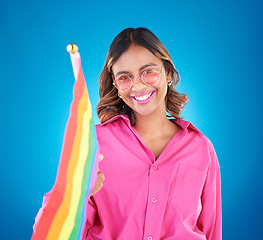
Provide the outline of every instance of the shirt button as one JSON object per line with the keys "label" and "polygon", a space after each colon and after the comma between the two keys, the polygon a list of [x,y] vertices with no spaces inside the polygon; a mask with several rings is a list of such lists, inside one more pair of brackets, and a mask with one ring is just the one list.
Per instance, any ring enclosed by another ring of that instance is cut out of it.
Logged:
{"label": "shirt button", "polygon": [[153,169],[156,170],[158,169],[158,166],[154,165],[153,164]]}
{"label": "shirt button", "polygon": [[153,240],[153,237],[152,236],[148,236],[148,240]]}
{"label": "shirt button", "polygon": [[152,198],[152,201],[154,204],[157,203],[158,199],[157,201],[157,198]]}

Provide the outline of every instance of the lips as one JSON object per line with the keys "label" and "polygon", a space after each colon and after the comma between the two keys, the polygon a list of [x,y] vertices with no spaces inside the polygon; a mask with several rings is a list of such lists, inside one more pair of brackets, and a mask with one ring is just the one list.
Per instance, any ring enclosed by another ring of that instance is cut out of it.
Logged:
{"label": "lips", "polygon": [[155,93],[155,91],[150,91],[152,92],[149,92],[139,95],[132,96],[132,97],[137,103],[142,104],[149,102],[151,98],[152,98]]}

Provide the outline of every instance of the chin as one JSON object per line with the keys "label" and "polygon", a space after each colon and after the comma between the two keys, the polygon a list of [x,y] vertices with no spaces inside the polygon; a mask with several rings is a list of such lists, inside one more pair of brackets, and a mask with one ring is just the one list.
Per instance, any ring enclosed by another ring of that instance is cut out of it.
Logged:
{"label": "chin", "polygon": [[133,110],[135,114],[135,115],[144,117],[151,116],[154,112],[154,110],[150,109],[142,109],[138,111],[139,110],[134,109]]}

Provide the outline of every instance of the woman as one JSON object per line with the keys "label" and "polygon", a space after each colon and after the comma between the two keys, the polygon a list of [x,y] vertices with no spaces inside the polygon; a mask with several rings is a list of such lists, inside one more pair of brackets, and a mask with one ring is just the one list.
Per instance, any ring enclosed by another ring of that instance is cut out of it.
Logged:
{"label": "woman", "polygon": [[96,128],[101,160],[96,184],[90,198],[86,199],[85,218],[82,231],[82,239],[138,239],[151,240],[155,239],[202,240],[208,239],[213,240],[221,239],[221,209],[220,186],[220,172],[217,157],[211,142],[189,122],[181,120],[180,114],[188,99],[186,95],[180,94],[174,88],[179,80],[179,76],[166,49],[152,32],[144,28],[128,28],[119,33],[113,41],[109,49],[105,64],[99,78],[99,87],[100,101],[97,107],[97,112],[101,122]]}
{"label": "woman", "polygon": [[[102,124],[96,126],[100,152],[105,157],[101,163],[96,185],[93,191],[93,196],[87,200],[85,225],[82,233],[83,239],[180,239],[184,240],[195,239],[221,239],[221,218],[220,175],[218,161],[213,147],[210,141],[190,123],[182,120],[179,115],[187,100],[187,96],[179,94],[174,88],[179,80],[179,76],[166,49],[154,34],[145,28],[128,28],[121,32],[113,41],[109,49],[105,64],[99,79],[99,85],[100,101],[97,107],[97,112]],[[168,120],[166,113],[175,118]]]}

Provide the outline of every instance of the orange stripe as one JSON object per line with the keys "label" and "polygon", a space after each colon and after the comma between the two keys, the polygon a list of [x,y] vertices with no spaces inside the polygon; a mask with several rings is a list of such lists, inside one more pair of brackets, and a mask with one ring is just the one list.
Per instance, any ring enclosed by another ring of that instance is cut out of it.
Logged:
{"label": "orange stripe", "polygon": [[[85,163],[87,160],[88,153],[89,149],[89,141],[90,131],[89,124],[90,120],[92,117],[91,106],[88,101],[89,101],[88,97],[87,92],[84,92],[85,101],[87,102],[88,106],[87,110],[83,113],[84,117],[84,120],[82,126],[82,133],[79,153],[77,166],[76,167],[73,178],[73,187],[71,197],[71,203],[69,209],[69,213],[67,217],[64,222],[63,226],[58,239],[61,240],[69,239],[70,236],[73,229],[75,225],[77,211],[80,200],[82,188],[82,182],[84,174],[84,169]],[[86,172],[87,175],[90,172]]]}

